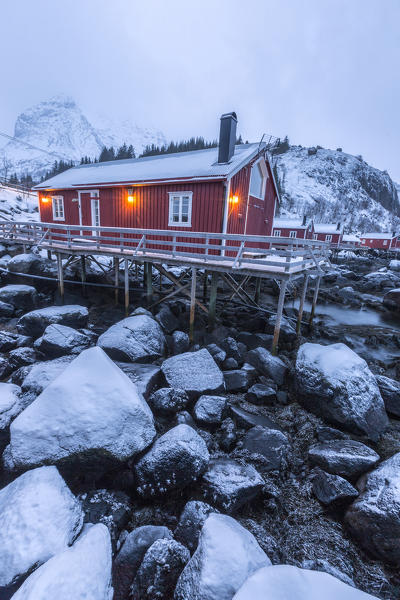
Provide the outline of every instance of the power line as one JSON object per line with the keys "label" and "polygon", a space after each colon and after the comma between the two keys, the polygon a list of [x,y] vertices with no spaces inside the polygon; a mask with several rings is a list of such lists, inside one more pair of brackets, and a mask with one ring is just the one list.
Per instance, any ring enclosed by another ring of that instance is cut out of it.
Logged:
{"label": "power line", "polygon": [[[14,141],[23,145],[29,148],[34,149],[47,154],[53,157],[58,158],[62,160],[65,160],[69,158],[65,155],[62,155],[55,152],[50,152],[27,142],[19,139],[15,137],[2,132],[0,132],[0,136],[4,137],[12,141]],[[76,162],[78,161],[74,161],[72,162]]]}

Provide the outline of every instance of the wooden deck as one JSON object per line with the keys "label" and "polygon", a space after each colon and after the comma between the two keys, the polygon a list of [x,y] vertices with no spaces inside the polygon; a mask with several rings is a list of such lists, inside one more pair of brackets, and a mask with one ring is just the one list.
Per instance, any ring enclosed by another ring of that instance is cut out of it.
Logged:
{"label": "wooden deck", "polygon": [[186,231],[130,229],[66,225],[62,223],[36,223],[0,221],[0,243],[16,243],[48,250],[57,254],[86,256],[93,255],[100,255],[127,259],[143,263],[147,262],[183,266],[220,272],[236,272],[241,274],[264,278],[273,278],[285,280],[296,278],[307,272],[314,271],[320,272],[321,266],[327,259],[326,244],[318,241],[284,238],[285,246],[281,246],[283,239],[274,237],[226,234]]}

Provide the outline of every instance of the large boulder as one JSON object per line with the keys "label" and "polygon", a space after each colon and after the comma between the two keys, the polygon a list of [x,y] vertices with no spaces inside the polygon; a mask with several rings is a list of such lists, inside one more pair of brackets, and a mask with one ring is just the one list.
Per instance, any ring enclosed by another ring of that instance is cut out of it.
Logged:
{"label": "large boulder", "polygon": [[154,412],[166,415],[170,415],[177,413],[186,408],[189,400],[187,393],[183,390],[168,388],[161,388],[152,393],[149,399],[149,403]]}
{"label": "large boulder", "polygon": [[63,306],[52,306],[32,311],[22,316],[19,320],[17,326],[18,332],[36,338],[42,335],[48,325],[55,324],[59,324],[77,328],[82,328],[86,327],[88,320],[88,308],[78,305],[67,305]]}
{"label": "large boulder", "polygon": [[159,526],[146,525],[137,528],[128,534],[114,562],[113,576],[114,590],[114,600],[125,600],[129,595],[129,591],[138,570],[145,554],[155,541],[159,539],[172,539],[172,533],[167,527]]}
{"label": "large boulder", "polygon": [[213,513],[208,517],[203,526],[197,549],[183,571],[176,586],[174,600],[230,600],[246,579],[261,567],[271,565],[269,558],[260,547],[252,534],[231,517]]}
{"label": "large boulder", "polygon": [[222,372],[217,365],[210,354],[207,349],[202,349],[196,352],[189,352],[174,356],[169,358],[162,363],[162,370],[169,386],[173,388],[183,389],[191,395],[197,395],[221,392],[224,388],[224,380]]}
{"label": "large boulder", "polygon": [[310,462],[333,474],[342,476],[348,478],[357,478],[363,473],[373,468],[380,459],[379,455],[373,450],[364,444],[360,442],[352,440],[333,440],[315,444],[310,447],[308,455]]}
{"label": "large boulder", "polygon": [[132,600],[148,600],[163,599],[167,600],[172,597],[178,579],[184,567],[190,559],[190,554],[187,548],[175,540],[167,539],[157,539],[147,551],[140,566],[133,584],[131,594]]}
{"label": "large boulder", "polygon": [[327,573],[309,570],[287,565],[276,565],[269,567],[261,568],[251,576],[247,580],[233,597],[233,600],[322,600],[369,600],[377,600],[377,598],[354,588]]}
{"label": "large boulder", "polygon": [[7,331],[0,331],[0,352],[7,352],[14,349],[18,347],[25,346],[29,344],[30,338],[26,336],[21,335]]}
{"label": "large boulder", "polygon": [[382,463],[376,469],[362,477],[357,484],[360,495],[349,508],[345,517],[345,521],[351,533],[364,548],[380,560],[400,566],[400,451]]}
{"label": "large boulder", "polygon": [[113,359],[121,361],[148,361],[163,355],[165,346],[165,336],[159,324],[156,320],[145,314],[141,314],[128,317],[113,325],[99,337],[97,344]]}
{"label": "large boulder", "polygon": [[28,578],[14,595],[11,600],[112,600],[113,594],[111,583],[111,545],[109,533],[105,525],[100,524],[87,527],[73,545],[56,555],[35,571]]}
{"label": "large boulder", "polygon": [[37,293],[35,288],[31,286],[15,284],[16,285],[7,285],[1,288],[0,289],[0,301],[12,305],[15,309],[23,311],[27,310],[31,310],[36,307],[37,299]]}
{"label": "large boulder", "polygon": [[257,348],[249,351],[246,356],[246,359],[249,364],[253,366],[263,375],[274,380],[277,385],[281,385],[284,383],[288,369],[285,363],[278,357],[272,355],[269,351],[262,347]]}
{"label": "large boulder", "polygon": [[145,497],[149,497],[166,494],[172,490],[183,488],[196,480],[206,470],[209,459],[209,454],[205,442],[191,426],[180,424],[163,434],[154,444],[138,461],[135,467],[138,488],[138,492]]}
{"label": "large boulder", "polygon": [[222,396],[216,396],[202,395],[197,401],[194,407],[194,417],[199,424],[207,426],[215,426],[221,423],[226,409],[226,398]]}
{"label": "large boulder", "polygon": [[35,364],[19,370],[22,377],[21,385],[22,391],[25,395],[29,395],[33,400],[53,381],[60,375],[73,360],[73,356],[68,356],[48,361],[38,362]]}
{"label": "large boulder", "polygon": [[121,362],[117,361],[116,364],[131,380],[135,384],[139,391],[144,397],[147,400],[151,392],[158,383],[160,378],[161,371],[159,366],[151,364]]}
{"label": "large boulder", "polygon": [[72,543],[81,529],[83,521],[83,514],[79,503],[72,494],[54,465],[35,469],[22,475],[0,491],[0,586],[7,586],[28,572],[35,566],[40,565]]}
{"label": "large boulder", "polygon": [[260,492],[264,484],[264,480],[255,468],[247,463],[243,465],[236,461],[228,458],[217,458],[210,461],[209,467],[203,476],[201,488],[205,499],[214,504],[221,510],[225,512],[231,513],[237,510],[242,506],[256,497]]}
{"label": "large boulder", "polygon": [[64,355],[73,354],[77,354],[89,347],[90,343],[88,336],[68,326],[57,324],[52,324],[47,327],[41,337],[34,344],[35,348],[49,358],[56,358]]}
{"label": "large boulder", "polygon": [[306,343],[299,348],[296,363],[296,386],[298,395],[301,401],[307,409],[335,424],[342,426],[351,431],[364,434],[374,441],[378,439],[388,424],[388,420],[383,402],[375,378],[369,369],[367,363],[347,346],[341,343],[324,346],[318,344]]}
{"label": "large boulder", "polygon": [[188,502],[185,506],[182,512],[177,526],[174,532],[174,538],[187,547],[192,554],[196,550],[201,530],[206,520],[211,513],[218,512],[212,506],[204,502],[194,500]]}
{"label": "large boulder", "polygon": [[80,459],[124,461],[142,451],[149,446],[155,435],[152,413],[133,383],[107,356],[100,348],[94,347],[81,353],[13,422],[10,429],[10,455],[15,467],[27,468],[36,465],[71,461]]}
{"label": "large boulder", "polygon": [[283,432],[261,426],[257,426],[250,429],[245,436],[243,442],[243,448],[251,454],[255,454],[263,458],[263,470],[267,471],[280,469],[282,464],[286,459],[290,446],[289,440]]}
{"label": "large boulder", "polygon": [[380,391],[382,397],[384,402],[386,411],[391,414],[397,417],[400,417],[400,383],[397,381],[384,376],[377,375],[376,378]]}

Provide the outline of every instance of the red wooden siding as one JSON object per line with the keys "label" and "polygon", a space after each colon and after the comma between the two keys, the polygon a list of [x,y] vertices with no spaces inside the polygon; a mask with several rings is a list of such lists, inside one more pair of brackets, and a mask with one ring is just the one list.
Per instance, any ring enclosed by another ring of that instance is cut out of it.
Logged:
{"label": "red wooden siding", "polygon": [[336,245],[340,243],[342,238],[342,234],[338,233],[319,233],[318,232],[316,240],[327,242],[326,237],[327,235],[331,235],[332,237],[331,241],[328,243],[331,245]]}
{"label": "red wooden siding", "polygon": [[396,245],[396,241],[390,237],[383,239],[373,239],[361,237],[361,245],[368,248],[381,249],[388,249],[394,247],[400,247],[400,246]]}

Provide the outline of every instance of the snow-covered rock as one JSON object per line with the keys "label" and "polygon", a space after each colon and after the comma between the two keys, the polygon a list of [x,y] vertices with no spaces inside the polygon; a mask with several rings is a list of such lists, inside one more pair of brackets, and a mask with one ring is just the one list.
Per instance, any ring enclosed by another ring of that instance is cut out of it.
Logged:
{"label": "snow-covered rock", "polygon": [[262,347],[257,348],[249,351],[246,356],[246,359],[249,364],[253,366],[262,374],[274,380],[279,385],[283,385],[288,368],[283,361],[278,357],[272,355],[269,351]]}
{"label": "snow-covered rock", "polygon": [[225,397],[221,396],[202,395],[197,401],[194,407],[194,417],[198,423],[208,426],[218,425],[222,421],[226,408],[226,404],[227,402]]}
{"label": "snow-covered rock", "polygon": [[14,384],[1,382],[0,385],[0,449],[1,451],[8,442],[8,428],[12,419],[16,417],[23,408],[20,396],[21,388]]}
{"label": "snow-covered rock", "polygon": [[159,366],[152,364],[133,363],[129,362],[130,363],[116,361],[117,366],[127,375],[136,386],[138,390],[144,397],[147,400],[151,392],[158,383],[160,377],[161,371]]}
{"label": "snow-covered rock", "polygon": [[374,470],[361,477],[357,484],[360,495],[349,508],[345,516],[345,521],[352,534],[366,550],[381,560],[400,566],[400,451],[382,463]]}
{"label": "snow-covered rock", "polygon": [[138,485],[138,492],[145,497],[164,494],[172,490],[185,487],[197,479],[206,470],[209,459],[209,454],[205,442],[191,426],[180,424],[163,434],[154,444],[138,461],[135,467],[135,472]]}
{"label": "snow-covered rock", "polygon": [[149,404],[154,412],[166,415],[170,415],[178,412],[184,409],[189,402],[189,398],[187,394],[184,390],[169,388],[159,388],[149,397]]}
{"label": "snow-covered rock", "polygon": [[289,440],[283,432],[261,426],[257,426],[250,429],[245,436],[243,440],[243,448],[251,454],[255,454],[259,456],[263,457],[263,470],[267,471],[272,470],[280,469],[282,463],[286,458],[290,447]]}
{"label": "snow-covered rock", "polygon": [[177,526],[174,532],[174,538],[186,546],[192,554],[196,550],[200,534],[205,521],[211,513],[217,513],[216,509],[209,504],[201,501],[194,501],[196,500],[187,502],[182,512]]}
{"label": "snow-covered rock", "polygon": [[384,402],[386,411],[391,414],[397,417],[400,417],[400,383],[397,381],[381,375],[377,375],[376,378],[380,391],[382,397]]}
{"label": "snow-covered rock", "polygon": [[268,557],[260,547],[252,534],[231,517],[213,513],[206,519],[201,532],[197,549],[181,574],[176,587],[174,600],[231,600],[233,596],[247,578],[260,568],[271,564]]}
{"label": "snow-covered rock", "polygon": [[380,459],[379,455],[373,450],[364,444],[354,440],[333,440],[314,444],[309,449],[308,458],[313,465],[317,465],[330,473],[349,478],[357,478],[363,473],[373,468]]}
{"label": "snow-covered rock", "polygon": [[110,537],[107,527],[101,524],[87,526],[72,547],[66,549],[53,557],[31,574],[14,595],[11,600],[113,600],[113,591],[111,583],[111,561],[112,557]]}
{"label": "snow-covered rock", "polygon": [[168,384],[173,388],[183,389],[191,395],[197,395],[218,392],[224,390],[224,380],[222,372],[217,365],[209,352],[205,348],[195,352],[189,352],[174,356],[167,359],[163,362],[161,367]]}
{"label": "snow-covered rock", "polygon": [[323,572],[304,569],[288,565],[272,565],[274,566],[261,568],[252,575],[248,579],[234,596],[232,600],[322,600],[357,600],[377,600],[377,598],[352,587],[329,574]]}
{"label": "snow-covered rock", "polygon": [[24,315],[19,319],[17,327],[19,332],[36,338],[43,334],[48,325],[55,324],[59,324],[77,328],[81,328],[86,327],[88,319],[88,308],[78,305],[67,305],[63,306],[52,306],[32,311]]}
{"label": "snow-covered rock", "polygon": [[82,352],[13,422],[10,429],[10,453],[15,466],[25,468],[42,464],[55,463],[63,460],[89,456],[93,459],[98,458],[123,461],[144,450],[153,440],[155,433],[152,414],[148,406],[131,381],[107,356],[100,348],[95,347]]}
{"label": "snow-covered rock", "polygon": [[161,526],[145,525],[135,529],[128,534],[114,562],[113,576],[114,590],[114,600],[126,600],[133,580],[146,552],[155,541],[159,539],[172,539],[172,533],[167,527]]}
{"label": "snow-covered rock", "polygon": [[47,356],[53,358],[59,357],[67,354],[78,353],[87,348],[90,344],[90,340],[88,336],[70,327],[59,324],[54,324],[47,326],[42,336],[35,341],[35,348]]}
{"label": "snow-covered rock", "polygon": [[12,284],[0,288],[0,301],[10,304],[16,309],[21,310],[31,310],[35,308],[37,301],[37,293],[34,287],[28,285]]}
{"label": "snow-covered rock", "polygon": [[396,259],[392,259],[389,263],[389,269],[393,271],[400,271],[400,260]]}
{"label": "snow-covered rock", "polygon": [[319,469],[317,473],[314,475],[312,485],[314,494],[323,505],[328,506],[340,506],[354,500],[358,495],[358,491],[345,479],[339,476],[328,473]]}
{"label": "snow-covered rock", "polygon": [[8,352],[18,347],[25,346],[29,344],[30,338],[26,336],[20,335],[7,331],[0,331],[0,352]]}
{"label": "snow-covered rock", "polygon": [[160,326],[157,321],[147,315],[136,315],[127,318],[113,325],[104,333],[99,338],[97,343],[112,359],[123,361],[144,361],[160,357],[164,353],[165,341],[165,337]]}
{"label": "snow-covered rock", "polygon": [[388,423],[383,401],[375,378],[369,369],[367,363],[346,345],[341,343],[324,346],[318,344],[306,343],[299,348],[296,363],[296,376],[297,392],[305,407],[325,419],[357,433],[363,433],[373,440],[377,440],[386,427]]}
{"label": "snow-covered rock", "polygon": [[236,461],[229,458],[217,458],[211,460],[208,469],[203,475],[201,489],[206,500],[215,505],[223,511],[231,513],[237,510],[246,503],[249,502],[259,494],[264,484],[264,480],[258,472],[252,465],[246,464],[243,465]]}
{"label": "snow-covered rock", "polygon": [[34,567],[46,561],[72,543],[82,527],[83,515],[79,502],[75,499],[54,465],[32,470],[22,475],[0,491],[0,586],[7,586]]}
{"label": "snow-covered rock", "polygon": [[23,392],[30,395],[33,400],[37,396],[53,381],[63,372],[73,359],[70,355],[49,361],[38,362],[32,366],[25,367],[23,372],[26,373],[22,380],[21,387]]}

